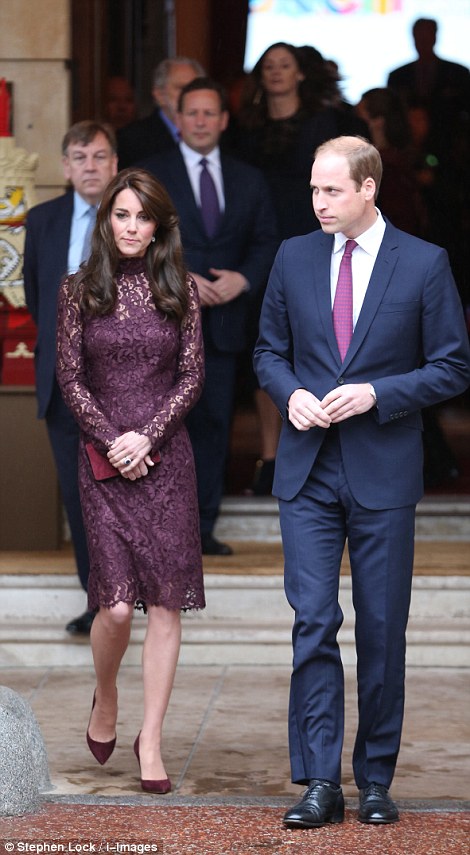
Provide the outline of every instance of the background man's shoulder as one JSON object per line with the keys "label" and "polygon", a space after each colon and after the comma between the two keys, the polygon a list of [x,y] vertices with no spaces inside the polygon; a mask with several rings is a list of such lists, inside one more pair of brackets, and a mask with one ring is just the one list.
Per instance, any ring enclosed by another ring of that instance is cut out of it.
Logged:
{"label": "background man's shoulder", "polygon": [[67,192],[44,202],[39,203],[33,206],[27,213],[27,223],[34,223],[44,219],[48,219],[52,217],[64,215],[68,210],[73,211],[73,193],[71,190]]}

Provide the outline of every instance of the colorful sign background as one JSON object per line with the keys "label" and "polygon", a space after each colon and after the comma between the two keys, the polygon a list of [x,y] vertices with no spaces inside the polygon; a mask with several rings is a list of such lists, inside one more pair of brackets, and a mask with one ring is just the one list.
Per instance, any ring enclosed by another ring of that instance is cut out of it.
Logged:
{"label": "colorful sign background", "polygon": [[388,74],[391,70],[417,58],[411,33],[412,23],[419,17],[436,18],[439,26],[436,51],[441,57],[453,60],[468,66],[470,37],[470,0],[251,0],[245,59],[245,69],[249,70],[268,46],[276,41],[286,41],[296,45],[309,44],[320,50],[324,57],[337,63],[343,80],[342,89],[345,96],[351,103],[357,103],[364,91],[377,86],[385,86]]}

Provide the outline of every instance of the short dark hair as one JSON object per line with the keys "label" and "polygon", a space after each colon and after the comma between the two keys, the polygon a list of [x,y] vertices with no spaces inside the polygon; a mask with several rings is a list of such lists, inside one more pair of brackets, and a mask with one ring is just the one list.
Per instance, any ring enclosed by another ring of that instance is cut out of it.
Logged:
{"label": "short dark hair", "polygon": [[178,112],[182,112],[184,97],[191,92],[195,91],[206,90],[214,91],[218,96],[220,100],[221,111],[224,112],[228,110],[228,103],[226,93],[224,87],[216,81],[209,77],[197,77],[185,86],[183,87],[178,100]]}
{"label": "short dark hair", "polygon": [[69,145],[74,144],[89,145],[99,133],[103,134],[108,141],[113,153],[117,153],[117,145],[115,133],[111,125],[107,123],[90,120],[83,120],[72,125],[66,133],[62,141],[62,154],[66,157]]}
{"label": "short dark hair", "polygon": [[433,30],[435,35],[437,34],[438,26],[436,19],[426,18],[418,18],[414,23],[412,29],[412,33],[414,37],[415,34],[417,29],[418,29],[424,25],[425,27],[429,27]]}

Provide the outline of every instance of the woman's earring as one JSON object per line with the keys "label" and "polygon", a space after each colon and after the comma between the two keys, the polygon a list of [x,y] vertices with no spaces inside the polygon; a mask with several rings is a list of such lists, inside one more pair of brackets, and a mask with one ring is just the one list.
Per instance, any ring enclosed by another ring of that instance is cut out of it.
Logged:
{"label": "woman's earring", "polygon": [[155,235],[156,234],[154,234],[151,239],[151,242],[154,243],[155,243],[156,238]]}

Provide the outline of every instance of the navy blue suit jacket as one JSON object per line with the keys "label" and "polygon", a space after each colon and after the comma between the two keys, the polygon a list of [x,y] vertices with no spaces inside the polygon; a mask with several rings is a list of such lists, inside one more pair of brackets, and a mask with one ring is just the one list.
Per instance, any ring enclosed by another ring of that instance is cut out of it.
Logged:
{"label": "navy blue suit jacket", "polygon": [[[377,396],[378,407],[338,424],[346,478],[356,501],[368,509],[381,509],[414,505],[423,493],[422,472],[421,409],[464,392],[470,381],[470,352],[461,304],[445,250],[398,230],[388,223],[348,352],[342,364],[332,323],[330,270],[333,236],[318,232],[288,240],[280,246],[268,284],[261,315],[260,334],[255,351],[255,366],[260,383],[285,417],[290,395],[298,388],[305,388],[321,400],[330,390],[344,383],[373,383]],[[273,491],[281,499],[290,500],[303,488],[326,433],[320,426],[300,432],[285,418],[278,450]]]}
{"label": "navy blue suit jacket", "polygon": [[38,334],[35,352],[36,384],[39,417],[44,418],[51,398],[55,381],[57,294],[62,277],[67,273],[68,254],[71,225],[73,213],[73,192],[68,192],[62,196],[33,207],[28,213],[27,218],[23,271],[25,294],[28,308],[38,328]]}
{"label": "navy blue suit jacket", "polygon": [[228,352],[241,352],[246,346],[246,316],[252,305],[253,298],[264,287],[279,243],[276,220],[268,186],[259,170],[222,153],[221,160],[225,201],[225,210],[216,234],[210,239],[206,235],[200,210],[196,202],[183,158],[178,148],[145,160],[139,165],[152,173],[163,183],[172,199],[178,213],[186,265],[190,271],[211,279],[210,268],[235,270],[244,275],[249,282],[250,290],[229,303],[203,309],[204,322],[209,325],[212,341],[218,350]]}

